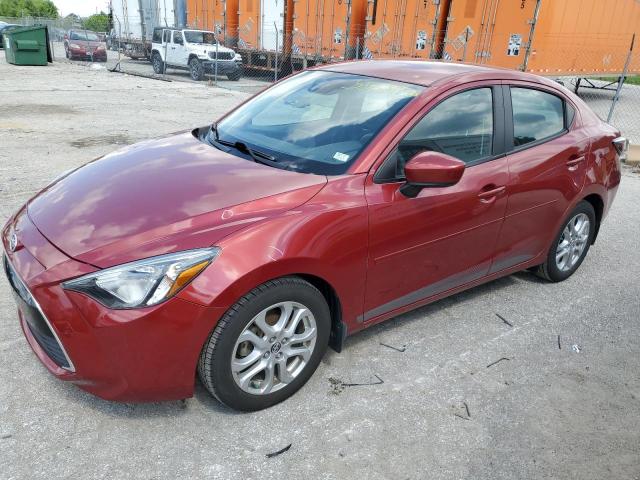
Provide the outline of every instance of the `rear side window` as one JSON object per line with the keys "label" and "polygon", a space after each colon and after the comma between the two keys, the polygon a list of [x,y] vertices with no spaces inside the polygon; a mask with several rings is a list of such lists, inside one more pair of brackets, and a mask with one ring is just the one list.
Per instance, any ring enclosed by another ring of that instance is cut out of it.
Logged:
{"label": "rear side window", "polygon": [[433,151],[445,153],[468,163],[492,156],[493,124],[493,100],[491,88],[479,88],[457,94],[443,101],[427,113],[425,117],[412,129],[400,143],[398,149],[402,164],[406,162],[415,155],[424,151]]}
{"label": "rear side window", "polygon": [[514,137],[513,141],[515,147],[524,145],[557,135],[565,129],[563,100],[555,95],[538,90],[515,87],[510,88],[513,114]]}

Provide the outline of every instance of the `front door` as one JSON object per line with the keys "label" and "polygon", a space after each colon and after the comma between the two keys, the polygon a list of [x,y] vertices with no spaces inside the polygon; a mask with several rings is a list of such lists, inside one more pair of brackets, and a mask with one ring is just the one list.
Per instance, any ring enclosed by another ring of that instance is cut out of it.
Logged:
{"label": "front door", "polygon": [[187,60],[185,57],[186,53],[184,46],[184,39],[182,31],[173,31],[173,35],[172,42],[168,45],[167,58],[168,56],[167,63],[172,65],[185,66],[187,65]]}
{"label": "front door", "polygon": [[[370,252],[364,313],[364,321],[371,321],[430,297],[481,278],[488,273],[507,204],[506,185],[509,177],[506,158],[502,157],[504,124],[502,93],[501,86],[480,86],[449,93],[407,133],[380,169],[368,179],[366,189],[370,227]],[[428,150],[443,152],[465,162],[467,167],[459,183],[448,187],[425,188],[414,198],[405,197],[399,190],[403,183],[404,164],[416,154]]]}

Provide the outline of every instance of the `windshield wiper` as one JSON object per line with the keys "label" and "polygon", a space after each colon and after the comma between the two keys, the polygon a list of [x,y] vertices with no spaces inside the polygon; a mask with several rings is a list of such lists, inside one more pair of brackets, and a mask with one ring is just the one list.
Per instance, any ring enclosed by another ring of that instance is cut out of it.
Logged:
{"label": "windshield wiper", "polygon": [[232,147],[244,152],[248,153],[255,162],[270,165],[273,163],[277,163],[277,159],[269,154],[253,149],[243,142],[239,141],[233,142],[217,139],[216,141],[223,145]]}
{"label": "windshield wiper", "polygon": [[225,146],[234,148],[242,152],[248,153],[255,163],[259,163],[279,168],[287,168],[283,165],[278,163],[279,162],[278,158],[259,150],[256,150],[248,146],[245,142],[239,141],[232,142],[230,141],[220,139],[217,128],[217,122],[214,122],[210,127],[210,134],[213,133],[213,138],[214,142]]}

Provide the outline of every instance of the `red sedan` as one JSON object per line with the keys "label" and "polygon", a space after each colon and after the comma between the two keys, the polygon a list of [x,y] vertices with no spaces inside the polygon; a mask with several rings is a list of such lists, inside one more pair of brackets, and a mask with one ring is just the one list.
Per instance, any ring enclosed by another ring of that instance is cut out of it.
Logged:
{"label": "red sedan", "polygon": [[105,42],[101,40],[96,33],[84,30],[70,30],[64,38],[65,57],[71,60],[85,60],[92,61],[107,62],[107,52]]}
{"label": "red sedan", "polygon": [[192,396],[196,371],[209,391],[225,404],[240,410],[257,410],[280,402],[302,387],[315,370],[328,345],[340,351],[346,336],[432,301],[527,268],[552,282],[564,281],[580,267],[615,197],[621,177],[620,164],[628,145],[616,129],[601,121],[579,98],[555,82],[525,73],[456,64],[400,61],[369,61],[326,66],[289,77],[249,100],[211,126],[131,146],[82,167],[52,183],[10,218],[2,233],[5,254],[4,267],[14,291],[25,336],[39,358],[53,374],[103,398],[125,401],[180,399]]}

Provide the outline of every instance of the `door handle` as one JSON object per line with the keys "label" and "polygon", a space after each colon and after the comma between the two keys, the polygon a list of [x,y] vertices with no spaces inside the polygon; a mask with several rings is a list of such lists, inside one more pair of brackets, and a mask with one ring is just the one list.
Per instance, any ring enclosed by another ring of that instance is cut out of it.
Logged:
{"label": "door handle", "polygon": [[478,195],[478,198],[482,200],[487,200],[493,197],[495,197],[499,195],[505,191],[507,187],[503,186],[499,186],[501,187],[496,187],[489,190],[485,190],[481,191]]}
{"label": "door handle", "polygon": [[585,155],[581,156],[573,157],[565,163],[571,169],[573,169],[573,167],[577,167],[579,164],[585,160]]}

